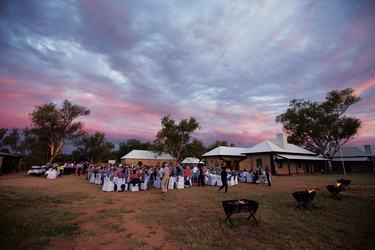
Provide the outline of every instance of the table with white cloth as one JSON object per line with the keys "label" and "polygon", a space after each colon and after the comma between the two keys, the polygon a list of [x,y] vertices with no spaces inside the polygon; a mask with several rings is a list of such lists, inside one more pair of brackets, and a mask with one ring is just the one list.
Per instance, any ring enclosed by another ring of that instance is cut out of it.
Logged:
{"label": "table with white cloth", "polygon": [[40,169],[32,169],[27,172],[28,176],[30,174],[41,174],[45,172],[47,170],[44,168]]}

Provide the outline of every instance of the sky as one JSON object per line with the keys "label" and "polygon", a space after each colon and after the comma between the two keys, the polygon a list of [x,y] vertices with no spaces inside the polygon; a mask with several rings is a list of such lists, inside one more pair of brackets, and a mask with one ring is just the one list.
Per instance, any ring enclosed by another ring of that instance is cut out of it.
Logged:
{"label": "sky", "polygon": [[360,132],[348,145],[357,146],[375,143],[375,1],[357,0],[313,0],[256,0],[252,1],[196,0],[139,0],[135,1],[117,0],[76,0],[52,1],[26,0],[22,1],[2,0],[0,4],[0,128],[23,128],[30,125],[29,115],[37,106],[52,102],[61,107],[64,99],[91,109],[90,116],[77,119],[85,123],[85,128],[89,133],[104,132],[108,141],[116,143],[131,139],[152,142],[161,126],[161,118],[169,114],[176,122],[194,116],[200,124],[200,129],[193,133],[193,137],[203,141],[206,147],[218,140],[225,140],[239,147],[250,147],[265,140],[276,141],[276,134],[282,132],[282,125],[275,123],[276,116],[286,111],[292,98],[323,102],[327,92],[338,89],[353,88],[362,100],[348,109],[346,115],[360,118],[362,125]]}

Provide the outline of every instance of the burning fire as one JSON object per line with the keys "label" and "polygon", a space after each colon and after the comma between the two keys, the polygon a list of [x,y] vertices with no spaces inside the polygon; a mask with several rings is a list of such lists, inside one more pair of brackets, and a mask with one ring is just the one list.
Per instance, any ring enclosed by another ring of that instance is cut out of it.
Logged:
{"label": "burning fire", "polygon": [[340,187],[341,185],[341,183],[336,183],[336,187]]}
{"label": "burning fire", "polygon": [[237,202],[236,200],[236,204],[244,204],[246,203],[242,200],[238,200]]}
{"label": "burning fire", "polygon": [[314,189],[313,189],[309,191],[307,192],[310,193],[314,192]]}

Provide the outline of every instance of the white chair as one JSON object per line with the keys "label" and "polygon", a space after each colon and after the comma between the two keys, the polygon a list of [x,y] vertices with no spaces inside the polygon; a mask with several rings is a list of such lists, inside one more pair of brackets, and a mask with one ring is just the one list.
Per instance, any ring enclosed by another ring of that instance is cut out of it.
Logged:
{"label": "white chair", "polygon": [[[127,191],[128,187],[128,185],[126,183],[126,179],[124,178],[119,178],[118,181],[117,191],[120,192],[125,191],[123,192]],[[125,187],[123,191],[121,187],[122,185],[125,185]]]}
{"label": "white chair", "polygon": [[179,175],[177,182],[175,182],[175,188],[178,189],[183,189],[184,187],[184,177],[180,176]]}
{"label": "white chair", "polygon": [[[101,174],[97,173],[96,176],[95,180],[95,184],[101,185],[101,183],[102,185]],[[108,179],[109,181],[109,178]]]}
{"label": "white chair", "polygon": [[234,185],[238,185],[238,176],[235,176],[234,181]]}
{"label": "white chair", "polygon": [[218,186],[222,186],[222,182],[221,178],[217,178],[216,186],[217,185]]}
{"label": "white chair", "polygon": [[250,173],[248,175],[247,173],[246,179],[247,184],[248,183],[252,183],[253,181],[253,177]]}
{"label": "white chair", "polygon": [[232,175],[228,181],[228,187],[234,186],[234,175],[233,177]]}
{"label": "white chair", "polygon": [[209,178],[205,176],[204,178],[204,182],[206,186],[207,184],[208,186]]}
{"label": "white chair", "polygon": [[94,184],[95,182],[95,174],[94,173],[90,173],[89,182],[90,183]]}
{"label": "white chair", "polygon": [[208,185],[215,186],[217,181],[216,180],[216,176],[211,174],[209,177]]}
{"label": "white chair", "polygon": [[160,177],[156,177],[156,179],[154,181],[153,187],[158,188],[160,189],[161,187],[161,178]]}
{"label": "white chair", "polygon": [[167,189],[168,188],[169,189],[173,189],[174,187],[174,177],[170,177],[169,180]]}
{"label": "white chair", "polygon": [[135,184],[135,186],[133,186],[133,183],[129,183],[129,191],[134,192],[138,192],[139,190],[139,185]]}
{"label": "white chair", "polygon": [[[114,191],[114,183],[110,181],[110,178],[109,177],[105,177],[104,179],[104,183],[103,186],[102,191],[110,192]],[[100,177],[100,174],[99,175]]]}
{"label": "white chair", "polygon": [[48,179],[56,179],[57,175],[57,171],[51,170],[50,170],[46,172],[47,178]]}
{"label": "white chair", "polygon": [[256,182],[257,184],[261,184],[260,183],[262,179],[264,185],[266,182],[265,174],[261,174],[263,175],[258,175],[258,180]]}
{"label": "white chair", "polygon": [[113,182],[118,188],[118,182],[119,178],[117,177],[113,177],[112,183]]}
{"label": "white chair", "polygon": [[240,177],[240,181],[242,182],[246,182],[246,173],[245,172],[241,174]]}
{"label": "white chair", "polygon": [[144,190],[148,189],[149,176],[147,176],[144,181],[145,182],[142,182],[140,186],[140,190]]}

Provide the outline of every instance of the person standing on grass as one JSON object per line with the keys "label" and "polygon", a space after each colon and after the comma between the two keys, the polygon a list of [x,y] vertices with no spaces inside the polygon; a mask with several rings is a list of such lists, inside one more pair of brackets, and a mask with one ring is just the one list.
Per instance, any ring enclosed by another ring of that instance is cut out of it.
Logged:
{"label": "person standing on grass", "polygon": [[201,186],[205,186],[205,180],[204,182],[205,175],[203,167],[201,166],[199,169],[197,175],[198,173],[198,187],[199,187],[201,183]]}
{"label": "person standing on grass", "polygon": [[168,166],[167,163],[165,163],[164,168],[162,173],[163,175],[162,183],[161,184],[162,190],[162,194],[166,194],[167,192],[167,187],[170,175],[170,171]]}
{"label": "person standing on grass", "polygon": [[267,165],[265,165],[265,171],[268,184],[268,186],[271,186],[270,175],[270,173]]}
{"label": "person standing on grass", "polygon": [[225,186],[225,193],[227,193],[228,188],[227,177],[227,173],[223,166],[222,165],[221,176],[222,186],[218,189],[218,193],[220,193],[220,190],[224,188]]}

